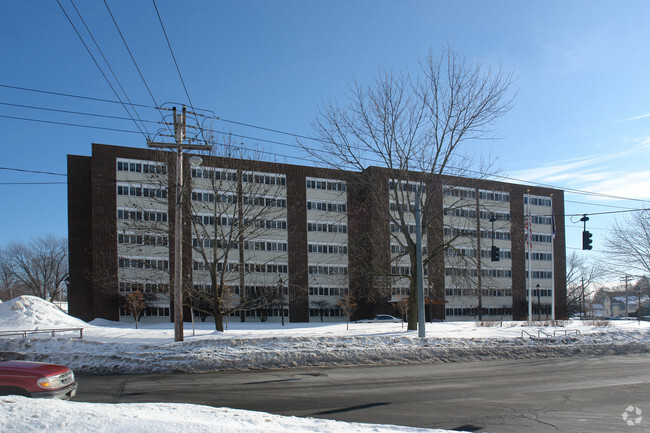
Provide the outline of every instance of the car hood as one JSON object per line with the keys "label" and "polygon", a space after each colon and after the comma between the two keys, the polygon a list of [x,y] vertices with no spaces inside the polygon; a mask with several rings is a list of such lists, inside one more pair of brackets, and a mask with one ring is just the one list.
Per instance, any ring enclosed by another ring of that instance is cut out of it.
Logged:
{"label": "car hood", "polygon": [[64,366],[59,365],[28,361],[7,361],[3,362],[0,362],[0,374],[16,373],[29,374],[40,377],[61,374],[69,371],[69,368]]}

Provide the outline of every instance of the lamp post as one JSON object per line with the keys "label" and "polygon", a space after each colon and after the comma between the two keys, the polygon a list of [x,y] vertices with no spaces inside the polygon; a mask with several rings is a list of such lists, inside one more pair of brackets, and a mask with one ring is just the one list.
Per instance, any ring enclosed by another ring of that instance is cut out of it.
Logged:
{"label": "lamp post", "polygon": [[278,277],[278,288],[280,299],[280,304],[281,310],[280,308],[281,321],[283,327],[285,325],[284,312],[284,289],[283,287],[284,283],[281,277],[279,275]]}
{"label": "lamp post", "polygon": [[537,284],[536,287],[537,291],[538,305],[538,321],[542,322],[541,321],[541,313],[540,288],[540,284]]}

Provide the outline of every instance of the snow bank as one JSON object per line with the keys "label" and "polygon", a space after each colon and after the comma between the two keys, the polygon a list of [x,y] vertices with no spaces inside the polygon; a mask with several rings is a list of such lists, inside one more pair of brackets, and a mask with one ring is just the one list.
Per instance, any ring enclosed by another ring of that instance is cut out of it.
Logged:
{"label": "snow bank", "polygon": [[185,342],[174,342],[173,324],[142,325],[136,330],[132,325],[101,320],[89,324],[69,316],[50,303],[37,298],[24,296],[0,305],[0,330],[69,327],[84,327],[83,340],[74,335],[58,334],[54,339],[46,334],[29,335],[25,340],[20,336],[0,337],[0,355],[15,359],[27,359],[67,365],[79,374],[112,374],[184,372],[326,366],[423,363],[526,358],[603,355],[650,352],[650,323],[631,321],[610,322],[609,326],[595,326],[577,321],[558,328],[539,326],[522,326],[522,322],[505,322],[499,327],[478,326],[473,322],[427,323],[427,338],[418,338],[416,331],[409,331],[401,324],[351,324],[347,330],[345,323],[290,323],[285,326],[272,323],[230,323],[230,330],[224,333],[215,332],[211,324],[197,323],[195,336],[190,324],[185,324]]}
{"label": "snow bank", "polygon": [[301,432],[390,433],[443,433],[447,431],[372,424],[348,423],[329,420],[280,416],[266,413],[186,404],[153,403],[137,404],[106,404],[82,403],[54,400],[37,400],[14,396],[0,397],[0,431],[17,433],[66,432],[89,432],[118,433],[127,432],[176,433],[184,431],[218,433],[260,433]]}

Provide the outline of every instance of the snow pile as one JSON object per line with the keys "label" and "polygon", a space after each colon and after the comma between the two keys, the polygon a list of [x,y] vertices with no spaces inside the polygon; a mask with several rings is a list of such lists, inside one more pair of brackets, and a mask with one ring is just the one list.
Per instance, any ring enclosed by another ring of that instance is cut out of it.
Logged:
{"label": "snow pile", "polygon": [[14,396],[0,397],[0,431],[5,432],[36,433],[46,432],[88,432],[121,433],[127,431],[162,433],[177,433],[182,431],[220,433],[258,433],[301,432],[390,433],[443,433],[447,430],[435,430],[393,426],[341,422],[329,420],[280,416],[266,413],[186,404],[153,403],[133,404],[98,404],[53,400],[37,400]]}
{"label": "snow pile", "polygon": [[70,316],[64,312],[52,303],[37,297],[31,296],[21,296],[12,300],[0,304],[0,329],[13,330],[28,330],[58,328],[88,327],[88,323]]}
{"label": "snow pile", "polygon": [[650,323],[631,321],[610,322],[609,326],[596,326],[578,321],[567,323],[564,327],[522,326],[522,322],[505,322],[500,326],[478,326],[473,322],[427,323],[427,338],[419,338],[416,331],[409,331],[400,323],[372,324],[350,324],[349,330],[344,323],[292,323],[282,326],[278,323],[230,323],[226,333],[215,332],[212,324],[197,322],[195,336],[190,323],[185,323],[185,342],[174,342],[173,324],[167,323],[153,325],[141,324],[138,330],[131,324],[97,320],[90,324],[68,316],[50,303],[37,298],[24,296],[0,305],[0,330],[39,329],[66,327],[84,327],[82,340],[75,334],[58,334],[53,338],[47,334],[34,334],[25,339],[20,336],[0,337],[0,354],[8,358],[33,360],[67,365],[79,374],[117,374],[165,372],[203,372],[207,371],[328,366],[419,363],[574,356],[587,356],[650,352]]}

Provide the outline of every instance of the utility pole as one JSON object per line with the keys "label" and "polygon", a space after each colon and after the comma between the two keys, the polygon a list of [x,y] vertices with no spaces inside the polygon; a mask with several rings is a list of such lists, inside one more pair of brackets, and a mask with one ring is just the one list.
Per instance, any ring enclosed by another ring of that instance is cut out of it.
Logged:
{"label": "utility pole", "polygon": [[174,333],[175,341],[183,341],[184,337],[183,332],[183,280],[182,276],[183,220],[183,150],[212,150],[212,145],[184,144],[186,137],[186,107],[183,106],[181,114],[177,114],[176,107],[173,107],[173,120],[175,143],[164,143],[147,141],[147,146],[151,148],[166,149],[176,150],[176,189],[175,220],[174,233],[175,237],[174,248],[174,280],[172,286],[174,293],[173,297],[174,305]]}
{"label": "utility pole", "polygon": [[628,282],[629,276],[627,275],[625,275],[625,315],[626,319],[629,315],[628,306]]}

